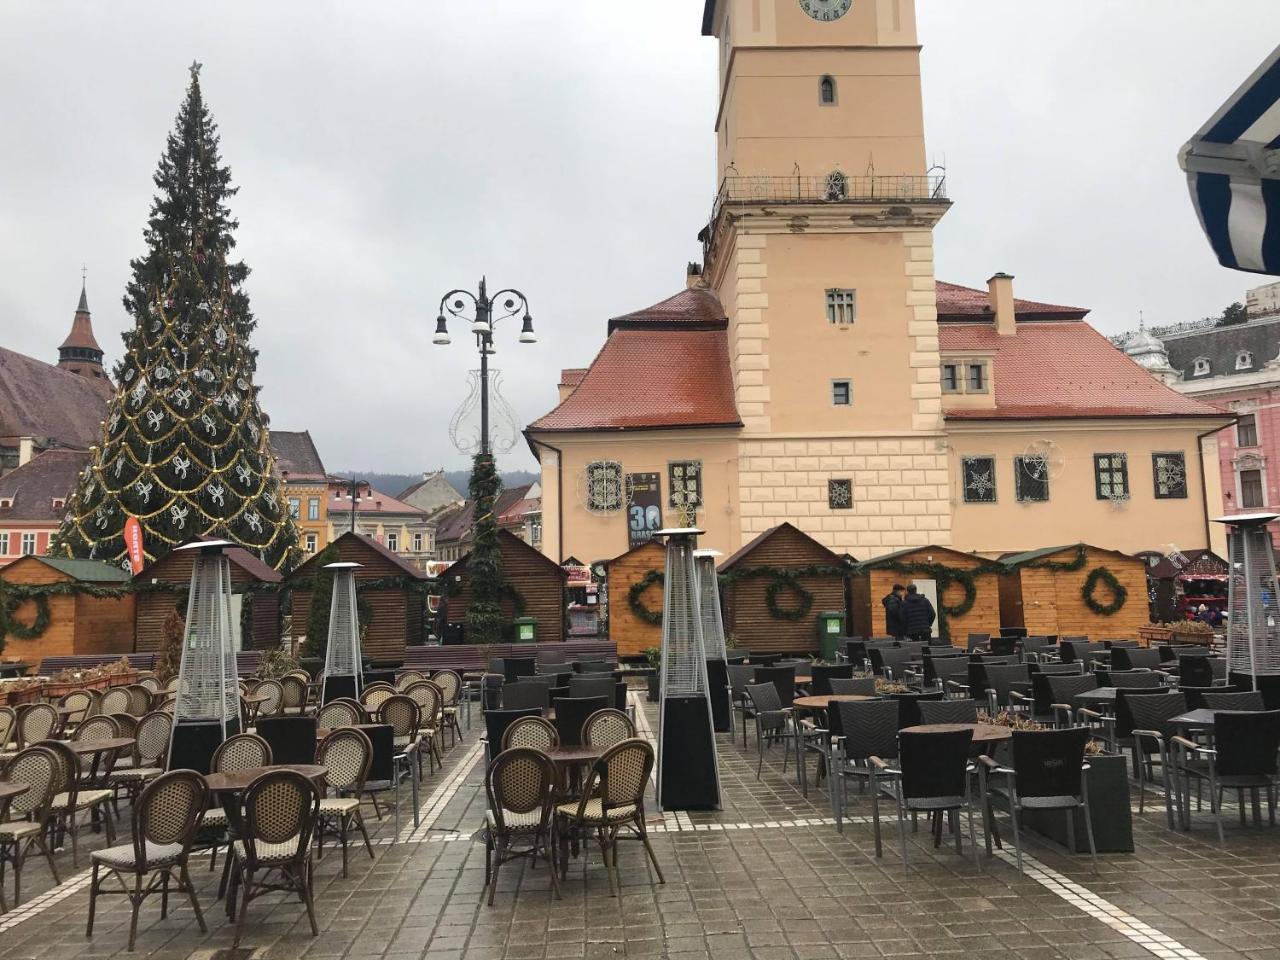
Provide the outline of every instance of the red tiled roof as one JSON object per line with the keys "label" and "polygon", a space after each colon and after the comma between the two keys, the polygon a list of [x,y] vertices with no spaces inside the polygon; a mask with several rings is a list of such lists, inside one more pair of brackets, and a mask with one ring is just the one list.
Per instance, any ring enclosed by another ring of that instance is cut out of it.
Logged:
{"label": "red tiled roof", "polygon": [[59,349],[74,348],[87,349],[102,353],[102,349],[96,340],[92,329],[90,313],[78,310],[74,316],[71,330]]}
{"label": "red tiled roof", "polygon": [[717,297],[706,289],[691,288],[683,290],[671,297],[643,309],[610,319],[608,328],[610,332],[620,327],[638,324],[690,324],[726,322],[727,316]]}
{"label": "red tiled roof", "polygon": [[559,386],[563,386],[576,387],[586,375],[588,368],[566,368],[561,370]]}
{"label": "red tiled roof", "polygon": [[[360,490],[357,506],[357,515],[372,514],[400,514],[417,515],[425,519],[427,515],[425,511],[376,490],[370,488]],[[329,496],[329,514],[350,514],[350,501],[344,493],[339,497]]]}
{"label": "red tiled roof", "polygon": [[1182,394],[1161,383],[1085,322],[1038,322],[1019,326],[1016,335],[1002,336],[989,324],[939,324],[940,351],[981,351],[993,354],[996,409],[967,409],[946,411],[947,420],[1026,418],[1170,416],[1223,416],[1222,412],[1202,402]]}
{"label": "red tiled roof", "polygon": [[715,329],[636,328],[623,326],[614,330],[574,391],[551,412],[529,425],[529,431],[582,431],[707,426],[739,426],[741,422],[736,409],[724,320]]}
{"label": "red tiled roof", "polygon": [[0,508],[0,521],[40,521],[58,524],[66,512],[66,507],[54,510],[53,499],[69,499],[76,486],[79,474],[89,462],[90,454],[86,451],[57,448],[39,453],[26,463],[6,473],[0,479],[0,499],[13,499],[13,507]]}
{"label": "red tiled roof", "polygon": [[[944,322],[949,319],[970,320],[977,318],[992,320],[994,316],[988,290],[968,287],[937,280],[936,285],[938,318]],[[1043,303],[1015,298],[1015,319],[1044,320],[1057,319],[1061,320],[1082,319],[1089,311],[1085,308]]]}

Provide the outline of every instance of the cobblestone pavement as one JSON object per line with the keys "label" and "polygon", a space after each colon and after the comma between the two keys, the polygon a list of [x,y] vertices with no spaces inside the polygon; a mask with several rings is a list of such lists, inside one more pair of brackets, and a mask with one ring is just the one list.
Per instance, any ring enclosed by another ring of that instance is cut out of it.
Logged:
{"label": "cobblestone pavement", "polygon": [[[982,857],[981,867],[949,845],[934,850],[927,829],[911,837],[908,870],[896,851],[896,821],[887,821],[885,857],[876,860],[866,800],[853,794],[852,821],[837,835],[819,790],[805,800],[795,785],[794,766],[782,773],[780,747],[767,753],[762,779],[756,780],[755,745],[720,737],[724,810],[676,815],[651,813],[653,842],[668,882],[656,884],[638,843],[622,844],[622,896],[612,899],[599,855],[590,853],[571,865],[562,900],[553,900],[547,869],[516,863],[503,869],[494,908],[483,905],[484,847],[471,839],[482,820],[484,794],[478,724],[423,787],[419,829],[407,816],[397,839],[389,816],[375,825],[375,862],[353,847],[349,880],[341,878],[339,857],[328,851],[315,872],[319,937],[312,939],[301,903],[280,894],[251,904],[239,957],[466,960],[655,957],[803,960],[834,957],[920,957],[954,954],[969,960],[1013,956],[1025,958],[1280,958],[1280,830],[1241,826],[1229,810],[1226,847],[1218,846],[1208,813],[1198,815],[1191,833],[1168,832],[1160,798],[1149,797],[1145,817],[1134,812],[1137,853],[1102,855],[1095,873],[1087,856],[1067,856],[1062,848],[1031,838],[1026,876],[1020,876],[1010,856]],[[54,886],[45,863],[33,857],[24,878],[24,903],[0,917],[0,959],[126,956],[128,914],[122,897],[101,901],[92,941],[85,938],[89,849],[103,845],[100,835],[89,835],[77,869],[66,851],[58,855],[63,884]],[[175,900],[167,920],[160,920],[158,897],[143,905],[136,956],[231,960],[232,928],[216,895],[217,877],[203,855],[192,862],[210,931],[201,935],[188,906]],[[652,706],[645,708],[641,732],[657,725]]]}

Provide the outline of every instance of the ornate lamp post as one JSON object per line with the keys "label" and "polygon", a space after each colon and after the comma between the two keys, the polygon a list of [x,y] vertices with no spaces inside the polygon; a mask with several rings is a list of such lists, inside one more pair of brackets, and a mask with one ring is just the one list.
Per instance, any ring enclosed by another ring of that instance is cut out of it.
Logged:
{"label": "ornate lamp post", "polygon": [[526,297],[518,289],[504,289],[491,296],[487,293],[486,279],[481,278],[477,295],[462,289],[451,290],[442,298],[432,343],[445,346],[451,342],[447,327],[446,314],[470,324],[480,357],[481,455],[490,454],[489,417],[489,391],[488,358],[495,353],[493,335],[495,323],[522,314],[522,329],[518,337],[520,343],[535,343],[536,339]]}

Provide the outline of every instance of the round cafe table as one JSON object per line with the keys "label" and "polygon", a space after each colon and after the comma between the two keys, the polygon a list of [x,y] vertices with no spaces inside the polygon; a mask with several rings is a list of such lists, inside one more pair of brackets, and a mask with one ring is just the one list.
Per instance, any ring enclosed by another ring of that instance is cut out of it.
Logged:
{"label": "round cafe table", "polygon": [[793,701],[793,706],[810,711],[827,709],[832,701],[838,701],[855,702],[876,700],[881,698],[871,695],[860,695],[847,694],[843,695],[816,695],[796,697]]}
{"label": "round cafe table", "polygon": [[973,724],[924,724],[904,728],[899,732],[918,733],[951,733],[966,730],[972,731],[974,744],[990,745],[1011,739],[1012,733],[1012,728],[1002,725],[981,723]]}

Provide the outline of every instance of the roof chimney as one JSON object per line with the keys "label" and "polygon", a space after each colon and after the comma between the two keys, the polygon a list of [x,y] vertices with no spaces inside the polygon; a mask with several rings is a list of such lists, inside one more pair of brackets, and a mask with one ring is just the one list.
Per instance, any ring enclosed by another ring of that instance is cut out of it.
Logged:
{"label": "roof chimney", "polygon": [[694,262],[687,263],[686,278],[686,285],[687,289],[706,289],[708,285],[702,271],[702,266]]}
{"label": "roof chimney", "polygon": [[1013,276],[999,271],[988,280],[990,308],[994,314],[996,330],[999,335],[1006,336],[1016,335],[1015,305],[1013,291]]}

